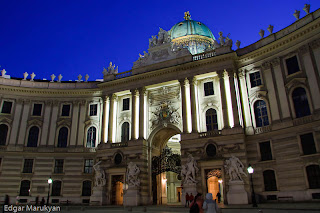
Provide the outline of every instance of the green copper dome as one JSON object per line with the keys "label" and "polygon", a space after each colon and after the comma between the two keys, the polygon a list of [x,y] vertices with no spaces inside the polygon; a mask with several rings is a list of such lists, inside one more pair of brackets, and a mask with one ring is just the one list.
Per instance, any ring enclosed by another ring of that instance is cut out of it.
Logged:
{"label": "green copper dome", "polygon": [[185,12],[184,21],[178,23],[173,26],[169,32],[171,38],[173,49],[174,50],[183,48],[187,48],[192,55],[204,52],[212,49],[214,42],[215,38],[212,33],[210,29],[204,24],[198,21],[192,20],[189,11]]}
{"label": "green copper dome", "polygon": [[176,24],[172,27],[170,31],[171,37],[172,40],[179,37],[190,35],[198,35],[207,37],[215,40],[215,38],[212,33],[210,29],[204,24],[198,21],[193,20],[189,19],[190,20],[185,20]]}

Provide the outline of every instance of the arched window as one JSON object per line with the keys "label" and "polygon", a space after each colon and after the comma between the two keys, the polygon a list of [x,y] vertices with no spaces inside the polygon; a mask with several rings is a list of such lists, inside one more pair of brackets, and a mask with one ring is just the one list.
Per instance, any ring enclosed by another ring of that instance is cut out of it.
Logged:
{"label": "arched window", "polygon": [[30,185],[30,181],[28,180],[25,180],[21,181],[20,190],[20,194],[18,195],[23,196],[29,196]]}
{"label": "arched window", "polygon": [[125,142],[129,140],[129,124],[128,122],[124,122],[122,125],[121,138],[121,142]]}
{"label": "arched window", "polygon": [[215,109],[208,109],[206,112],[206,123],[207,131],[211,131],[219,129],[218,128],[217,113]]}
{"label": "arched window", "polygon": [[265,191],[277,191],[277,187],[276,182],[275,174],[273,170],[267,170],[263,172],[264,181]]}
{"label": "arched window", "polygon": [[27,147],[37,147],[39,134],[39,128],[35,126],[34,126],[30,128],[28,138]]}
{"label": "arched window", "polygon": [[86,147],[90,148],[94,148],[96,143],[96,129],[95,127],[91,127],[88,129],[87,136],[87,142]]}
{"label": "arched window", "polygon": [[92,182],[90,181],[83,181],[82,190],[82,196],[91,196],[91,190]]}
{"label": "arched window", "polygon": [[309,188],[312,189],[316,189],[320,188],[320,166],[318,165],[311,165],[306,167],[306,171],[309,184]]}
{"label": "arched window", "polygon": [[263,100],[259,100],[254,103],[254,111],[255,115],[256,127],[268,126],[269,124],[267,109],[266,104]]}
{"label": "arched window", "polygon": [[0,127],[0,145],[6,145],[7,136],[8,130],[8,126],[4,124],[1,124]]}
{"label": "arched window", "polygon": [[53,181],[52,186],[52,196],[60,196],[61,194],[61,181],[57,180],[55,181]]}
{"label": "arched window", "polygon": [[66,127],[62,127],[62,129],[61,127],[59,131],[58,142],[57,147],[67,147],[68,135],[68,128]]}
{"label": "arched window", "polygon": [[310,111],[308,100],[306,92],[303,88],[299,87],[295,89],[294,90],[292,93],[292,98],[296,115],[296,118],[298,118],[306,116],[311,114]]}

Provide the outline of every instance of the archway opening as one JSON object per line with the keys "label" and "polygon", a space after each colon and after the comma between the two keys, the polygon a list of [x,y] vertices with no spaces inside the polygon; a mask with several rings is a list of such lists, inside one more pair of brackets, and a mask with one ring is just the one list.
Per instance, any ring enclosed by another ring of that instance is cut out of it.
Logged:
{"label": "archway opening", "polygon": [[174,129],[170,128],[166,128],[157,132],[152,141],[152,164],[151,168],[152,172],[152,188],[153,204],[164,205],[177,205],[181,204],[181,197],[182,193],[180,172],[181,170],[181,157],[180,134]]}
{"label": "archway opening", "polygon": [[215,170],[206,171],[207,175],[207,191],[208,193],[212,193],[213,198],[216,199],[217,199],[217,201],[223,202],[224,198],[223,196],[224,192],[223,184],[222,183],[223,181],[221,177],[221,170],[219,169],[213,169]]}

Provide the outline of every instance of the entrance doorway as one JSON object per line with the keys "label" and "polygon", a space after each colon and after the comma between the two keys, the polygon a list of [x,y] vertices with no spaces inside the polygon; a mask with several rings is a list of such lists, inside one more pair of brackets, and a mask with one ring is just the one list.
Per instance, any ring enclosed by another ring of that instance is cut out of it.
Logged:
{"label": "entrance doorway", "polygon": [[205,170],[207,179],[207,191],[208,193],[212,193],[213,199],[217,199],[218,202],[218,198],[217,196],[218,192],[220,193],[221,197],[221,202],[223,202],[223,197],[224,191],[223,186],[222,182],[223,183],[221,176],[221,170],[219,169],[213,169],[209,170]]}
{"label": "entrance doorway", "polygon": [[122,175],[113,175],[111,180],[112,186],[112,202],[110,202],[114,205],[123,205],[123,190],[124,176]]}
{"label": "entrance doorway", "polygon": [[181,170],[181,162],[180,139],[180,135],[175,135],[169,139],[165,147],[161,152],[159,156],[153,156],[152,161],[152,186],[153,200],[153,204],[164,205],[170,205],[179,204],[181,201],[181,178],[180,174]]}

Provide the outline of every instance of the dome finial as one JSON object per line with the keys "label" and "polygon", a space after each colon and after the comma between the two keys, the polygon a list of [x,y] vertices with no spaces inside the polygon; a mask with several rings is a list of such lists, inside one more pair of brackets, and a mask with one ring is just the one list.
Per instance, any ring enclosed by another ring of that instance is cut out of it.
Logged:
{"label": "dome finial", "polygon": [[184,19],[186,20],[190,20],[191,19],[191,15],[190,15],[189,11],[185,12],[184,13]]}

